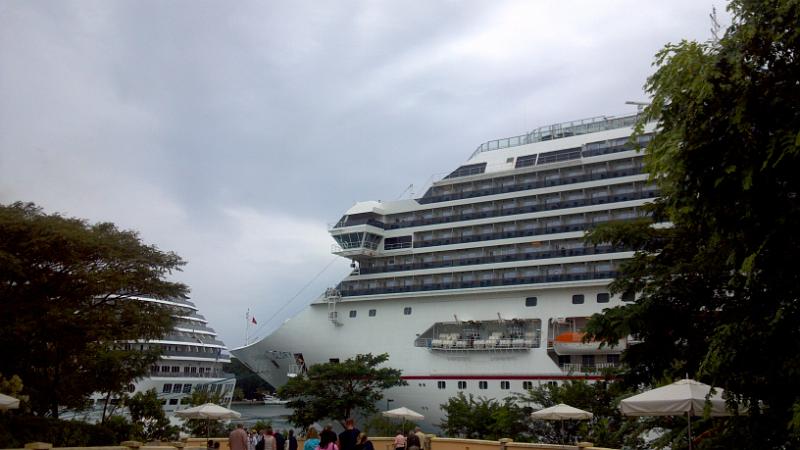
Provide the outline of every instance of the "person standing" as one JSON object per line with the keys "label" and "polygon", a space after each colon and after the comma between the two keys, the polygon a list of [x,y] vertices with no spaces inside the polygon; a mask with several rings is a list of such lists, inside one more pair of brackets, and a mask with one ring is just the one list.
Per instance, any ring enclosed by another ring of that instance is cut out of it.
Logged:
{"label": "person standing", "polygon": [[249,444],[249,440],[246,432],[243,427],[243,424],[240,423],[229,435],[229,444],[230,450],[248,450]]}
{"label": "person standing", "polygon": [[320,442],[318,433],[316,429],[312,426],[307,429],[306,435],[306,439],[303,450],[314,450],[318,447]]}
{"label": "person standing", "polygon": [[419,439],[413,431],[409,431],[406,440],[406,446],[407,450],[420,450],[421,446]]}
{"label": "person standing", "polygon": [[368,438],[367,434],[363,432],[359,434],[358,439],[356,446],[356,450],[374,450],[373,444]]}
{"label": "person standing", "polygon": [[277,447],[275,438],[273,434],[273,431],[271,427],[268,427],[264,430],[262,438],[256,448],[258,450],[278,450]]}
{"label": "person standing", "polygon": [[338,435],[339,442],[339,446],[340,450],[355,450],[355,449],[360,431],[355,426],[354,419],[348,418],[345,423],[345,430]]}
{"label": "person standing", "polygon": [[280,433],[277,429],[274,435],[276,442],[276,450],[285,450],[285,442],[286,440],[284,436]]}
{"label": "person standing", "polygon": [[284,450],[298,450],[298,443],[294,435],[294,430],[289,429],[287,437],[287,448]]}
{"label": "person standing", "polygon": [[318,446],[315,450],[338,450],[338,447],[336,443],[337,437],[336,433],[332,431],[332,426],[328,425],[322,433],[320,437],[320,441]]}
{"label": "person standing", "polygon": [[405,450],[406,444],[406,438],[401,430],[397,430],[397,433],[394,439],[394,446],[395,450]]}
{"label": "person standing", "polygon": [[423,449],[425,448],[425,437],[426,439],[425,433],[422,432],[420,427],[415,427],[415,433],[419,440],[420,444],[420,448]]}

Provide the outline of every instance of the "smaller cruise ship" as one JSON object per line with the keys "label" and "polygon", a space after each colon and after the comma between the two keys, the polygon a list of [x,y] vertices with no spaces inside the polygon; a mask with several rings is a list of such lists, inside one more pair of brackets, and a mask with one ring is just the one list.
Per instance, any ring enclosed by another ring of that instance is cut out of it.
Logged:
{"label": "smaller cruise ship", "polygon": [[[194,390],[205,390],[221,395],[223,406],[229,407],[235,386],[235,375],[223,372],[223,365],[230,362],[230,356],[224,343],[218,339],[215,331],[198,311],[194,303],[185,297],[164,300],[145,297],[132,297],[135,301],[152,302],[162,304],[172,309],[175,327],[161,339],[142,342],[132,341],[122,343],[129,349],[147,350],[156,347],[160,347],[162,356],[159,361],[152,365],[146,377],[137,380],[129,385],[128,390],[131,395],[137,392],[145,392],[154,388],[159,395],[165,412],[169,415],[180,409],[189,408],[189,399]],[[94,412],[102,411],[106,399],[100,392],[91,396],[94,403]],[[111,399],[110,403],[114,405],[118,404],[118,399]]]}

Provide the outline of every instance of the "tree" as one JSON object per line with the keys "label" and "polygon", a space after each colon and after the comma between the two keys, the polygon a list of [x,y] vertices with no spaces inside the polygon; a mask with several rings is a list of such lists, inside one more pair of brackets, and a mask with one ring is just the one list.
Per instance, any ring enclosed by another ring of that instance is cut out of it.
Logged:
{"label": "tree", "polygon": [[446,403],[439,406],[447,414],[440,426],[447,436],[474,439],[485,439],[496,440],[502,438],[510,438],[516,441],[530,441],[529,419],[530,409],[523,408],[511,397],[507,398],[502,401],[480,397],[476,398],[471,394],[467,396],[460,392],[456,397],[451,397]]}
{"label": "tree", "polygon": [[377,355],[367,354],[348,359],[343,362],[334,362],[319,364],[310,367],[307,374],[290,379],[288,383],[279,389],[278,394],[281,398],[289,400],[287,407],[294,409],[289,421],[302,429],[318,421],[325,419],[337,420],[342,423],[357,410],[365,416],[377,411],[376,405],[383,397],[382,392],[386,389],[407,384],[401,378],[401,370],[377,367],[388,360],[388,354]]}
{"label": "tree", "polygon": [[131,297],[146,296],[162,299],[183,295],[188,291],[185,285],[166,280],[167,276],[185,264],[176,254],[143,244],[135,232],[118,230],[112,223],[90,224],[83,220],[45,213],[33,204],[16,203],[9,206],[0,206],[0,343],[4,356],[0,361],[0,372],[17,374],[23,379],[32,410],[39,415],[58,416],[59,407],[77,408],[83,405],[91,392],[121,390],[135,377],[143,374],[157,356],[157,349],[145,355],[122,342],[161,338],[172,326],[170,310],[156,303],[133,301]]}
{"label": "tree", "polygon": [[178,435],[178,428],[171,425],[169,420],[166,416],[157,393],[154,389],[150,389],[146,393],[138,392],[126,400],[125,403],[129,411],[134,428],[134,439],[145,441],[160,440],[170,438]]}
{"label": "tree", "polygon": [[[640,448],[644,443],[639,437],[641,429],[637,422],[623,418],[618,407],[620,399],[636,393],[617,380],[615,373],[607,373],[603,379],[590,383],[583,380],[571,380],[559,385],[553,384],[540,385],[517,397],[517,403],[536,405],[542,409],[562,403],[581,409],[592,412],[594,416],[590,421],[565,421],[564,427],[565,434],[573,436],[578,435],[599,447],[622,448]],[[537,442],[552,443],[562,443],[567,441],[561,432],[561,423],[549,421],[538,421],[533,433]]]}
{"label": "tree", "polygon": [[733,393],[731,400],[749,406],[749,417],[713,424],[713,439],[740,448],[800,448],[800,271],[796,271],[800,237],[800,100],[800,3],[793,0],[732,0],[729,6],[733,21],[721,38],[703,43],[686,41],[665,47],[656,57],[656,71],[645,84],[653,99],[639,122],[657,121],[657,133],[645,152],[646,168],[663,195],[652,207],[654,221],[671,223],[668,227],[653,227],[647,222],[597,228],[589,240],[625,245],[638,252],[623,268],[611,287],[615,293],[637,292],[636,302],[612,309],[590,320],[589,336],[612,342],[633,333],[644,341],[629,348],[623,356],[630,369],[626,376],[627,382],[653,384],[661,378],[681,378],[688,374]]}

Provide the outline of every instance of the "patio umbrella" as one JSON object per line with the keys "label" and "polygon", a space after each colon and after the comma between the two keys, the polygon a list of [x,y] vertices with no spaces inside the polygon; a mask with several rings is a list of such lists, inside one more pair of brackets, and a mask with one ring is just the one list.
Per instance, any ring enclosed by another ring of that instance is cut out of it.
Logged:
{"label": "patio umbrella", "polygon": [[405,407],[402,407],[391,410],[382,412],[385,417],[396,418],[403,418],[403,432],[405,432],[405,422],[407,419],[412,421],[419,420],[424,420],[425,417],[423,415],[416,412]]}
{"label": "patio umbrella", "polygon": [[625,399],[620,402],[620,409],[623,414],[629,416],[663,416],[686,415],[688,423],[687,428],[690,449],[692,448],[691,425],[691,416],[704,416],[707,406],[710,417],[730,416],[732,412],[726,407],[722,389],[715,389],[715,393],[709,396],[711,386],[691,379],[683,379],[669,385],[654,389]]}
{"label": "patio umbrella", "polygon": [[15,409],[19,408],[20,400],[16,398],[4,394],[0,394],[0,410],[4,410]]}
{"label": "patio umbrella", "polygon": [[546,420],[561,420],[561,434],[564,435],[564,420],[587,420],[593,417],[592,413],[562,403],[557,405],[531,413],[531,417],[535,419]]}
{"label": "patio umbrella", "polygon": [[240,413],[212,403],[207,403],[202,405],[174,412],[176,416],[186,419],[207,419],[207,438],[210,438],[210,429],[209,425],[211,420],[217,420],[232,419],[241,417]]}

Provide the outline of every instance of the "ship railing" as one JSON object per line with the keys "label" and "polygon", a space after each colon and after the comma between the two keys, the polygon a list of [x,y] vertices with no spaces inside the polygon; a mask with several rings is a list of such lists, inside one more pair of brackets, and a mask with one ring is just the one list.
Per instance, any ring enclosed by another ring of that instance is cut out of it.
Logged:
{"label": "ship railing", "polygon": [[598,373],[604,370],[619,367],[620,365],[619,363],[609,362],[603,363],[586,364],[572,363],[566,363],[560,365],[561,370],[568,373]]}
{"label": "ship railing", "polygon": [[447,339],[419,338],[413,343],[417,347],[422,347],[437,351],[495,351],[526,350],[539,347],[539,339],[523,338],[503,338],[495,339],[491,338],[467,339]]}
{"label": "ship railing", "polygon": [[218,371],[198,373],[194,372],[173,372],[149,371],[148,374],[149,377],[176,378],[222,378],[226,376],[225,372]]}
{"label": "ship railing", "polygon": [[620,117],[606,116],[599,116],[573,121],[560,123],[537,128],[526,134],[505,138],[488,141],[478,146],[469,159],[473,158],[478,154],[483,152],[513,147],[543,141],[613,129],[635,125],[639,115],[629,115]]}

